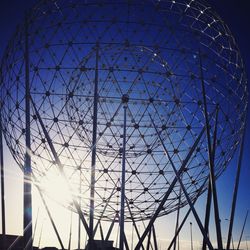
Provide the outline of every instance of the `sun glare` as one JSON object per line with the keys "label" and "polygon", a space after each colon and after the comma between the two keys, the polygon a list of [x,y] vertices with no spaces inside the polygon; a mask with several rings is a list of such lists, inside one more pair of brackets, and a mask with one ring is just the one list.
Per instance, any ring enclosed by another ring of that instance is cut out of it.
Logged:
{"label": "sun glare", "polygon": [[69,203],[72,202],[72,196],[71,194],[68,186],[66,180],[64,180],[62,176],[55,176],[55,177],[47,179],[48,180],[44,181],[42,185],[42,189],[44,193],[45,194],[54,201],[55,201],[64,205]]}

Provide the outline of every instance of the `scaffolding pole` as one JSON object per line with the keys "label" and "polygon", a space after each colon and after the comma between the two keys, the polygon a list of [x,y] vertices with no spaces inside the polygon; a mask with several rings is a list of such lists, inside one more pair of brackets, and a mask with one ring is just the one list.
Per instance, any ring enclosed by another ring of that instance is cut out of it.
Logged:
{"label": "scaffolding pole", "polygon": [[2,235],[3,237],[2,246],[1,246],[3,250],[5,250],[6,227],[5,216],[5,187],[4,166],[4,162],[3,143],[3,136],[2,117],[2,104],[0,101],[0,155],[1,173],[1,209],[2,227]]}
{"label": "scaffolding pole", "polygon": [[233,194],[233,198],[231,207],[231,211],[229,223],[229,227],[227,240],[227,244],[226,249],[229,250],[232,236],[233,227],[235,211],[237,198],[238,193],[238,189],[240,177],[242,162],[244,145],[245,135],[246,128],[244,128],[243,137],[242,135],[241,142],[239,156],[238,160],[237,171],[235,181],[234,191]]}
{"label": "scaffolding pole", "polygon": [[127,103],[129,99],[130,98],[126,95],[125,94],[122,98],[122,101],[124,105],[123,107],[124,111],[124,116],[123,135],[123,139],[122,158],[122,169],[121,188],[121,198],[120,217],[120,242],[119,240],[120,248],[118,249],[123,250],[124,248],[124,217],[125,199],[125,183],[126,159],[126,126],[127,114]]}
{"label": "scaffolding pole", "polygon": [[28,15],[26,12],[25,23],[25,56],[24,54],[25,62],[25,125],[26,123],[25,143],[26,149],[24,167],[24,206],[23,214],[24,218],[23,229],[23,234],[24,238],[23,245],[26,250],[33,250],[32,243],[32,196],[31,191],[32,193],[31,176],[32,172],[31,163],[31,146],[30,123],[30,87],[29,64],[29,22]]}
{"label": "scaffolding pole", "polygon": [[212,149],[211,139],[210,132],[210,126],[208,116],[207,99],[206,94],[204,77],[203,72],[203,68],[201,56],[201,54],[199,51],[199,57],[200,75],[201,83],[204,108],[204,113],[206,126],[207,142],[208,152],[209,162],[210,174],[211,190],[213,199],[214,211],[215,222],[217,239],[218,249],[223,249],[222,238],[220,222],[219,209],[217,194],[216,183],[216,178],[214,168],[214,161],[213,152],[216,148]]}
{"label": "scaffolding pole", "polygon": [[93,249],[94,231],[94,208],[95,182],[95,178],[96,158],[96,152],[97,132],[97,123],[98,103],[98,73],[99,49],[99,45],[97,42],[96,47],[96,59],[95,72],[94,93],[93,117],[93,125],[92,144],[92,148],[91,169],[91,175],[90,196],[90,203],[89,224],[89,249],[91,250]]}

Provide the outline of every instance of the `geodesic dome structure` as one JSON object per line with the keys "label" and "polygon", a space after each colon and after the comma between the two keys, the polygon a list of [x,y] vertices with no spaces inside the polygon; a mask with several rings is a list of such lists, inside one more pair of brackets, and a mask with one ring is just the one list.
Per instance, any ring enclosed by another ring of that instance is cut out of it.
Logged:
{"label": "geodesic dome structure", "polygon": [[[43,131],[40,117],[64,167],[65,174],[73,188],[73,197],[81,198],[82,210],[87,214],[89,209],[93,123],[94,83],[98,83],[98,102],[95,185],[95,218],[114,219],[120,208],[122,143],[124,122],[123,97],[127,96],[126,169],[126,178],[125,191],[126,195],[125,220],[143,220],[151,217],[175,176],[171,165],[159,140],[158,131],[177,169],[179,169],[187,154],[205,125],[202,81],[204,81],[211,136],[215,125],[216,109],[218,107],[218,119],[215,161],[215,173],[217,178],[228,165],[239,142],[244,126],[247,102],[247,83],[241,56],[231,32],[217,14],[203,1],[168,0],[156,1],[76,1],[50,1],[40,1],[32,10],[28,18],[29,63],[31,106],[31,151],[33,172],[42,187],[46,190],[46,185],[60,176],[59,171]],[[3,122],[5,138],[13,156],[21,168],[23,168],[25,151],[25,28],[23,23],[17,30],[9,43],[2,61],[1,92]],[[181,177],[192,200],[206,189],[209,173],[207,138],[205,132]],[[167,214],[187,203],[179,191],[180,187],[177,183],[159,215]]]}

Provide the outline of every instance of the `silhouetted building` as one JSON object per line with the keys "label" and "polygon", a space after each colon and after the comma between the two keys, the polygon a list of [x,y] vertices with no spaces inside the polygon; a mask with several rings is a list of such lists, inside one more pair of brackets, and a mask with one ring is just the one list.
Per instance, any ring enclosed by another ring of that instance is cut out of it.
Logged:
{"label": "silhouetted building", "polygon": [[[94,250],[118,250],[118,248],[113,247],[113,241],[109,241],[95,240],[94,242],[94,246],[95,246]],[[87,244],[86,250],[88,250],[89,249]]]}
{"label": "silhouetted building", "polygon": [[[23,237],[22,236],[12,235],[5,235],[5,247],[6,249],[10,247],[11,246],[15,247],[12,249],[20,250],[18,249],[23,249],[22,242]],[[3,245],[4,238],[2,234],[0,234],[0,249]]]}

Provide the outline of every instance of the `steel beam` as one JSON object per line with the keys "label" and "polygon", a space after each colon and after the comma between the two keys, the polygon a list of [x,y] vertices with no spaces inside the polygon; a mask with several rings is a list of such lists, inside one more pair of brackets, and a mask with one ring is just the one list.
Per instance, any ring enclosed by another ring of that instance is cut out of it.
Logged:
{"label": "steel beam", "polygon": [[[174,179],[170,185],[163,198],[159,205],[154,214],[150,220],[144,232],[140,238],[135,248],[135,250],[139,250],[142,245],[143,242],[150,229],[154,223],[159,214],[163,208],[165,203],[166,202],[174,187],[178,180],[177,176],[180,176],[184,171],[193,153],[201,139],[205,131],[206,127],[204,126],[201,131],[199,135],[194,143],[191,148],[183,162]],[[152,122],[152,117],[151,120]]]}
{"label": "steel beam", "polygon": [[[179,226],[179,220],[180,210],[181,196],[181,189],[180,187],[179,196],[179,200],[177,212],[176,222],[175,233],[175,235],[177,231]],[[176,242],[175,240],[173,250],[176,250],[176,244],[177,240]]]}
{"label": "steel beam", "polygon": [[241,231],[240,238],[237,246],[237,250],[239,250],[239,249],[241,242],[245,227],[248,215],[249,211],[247,211],[244,222],[243,227]]}
{"label": "steel beam", "polygon": [[54,221],[49,209],[45,200],[44,195],[39,185],[38,186],[38,181],[37,181],[35,176],[33,173],[33,178],[35,181],[35,185],[38,191],[43,204],[47,213],[51,223],[54,230],[59,243],[61,248],[63,249],[61,250],[65,250],[65,249],[60,236]]}
{"label": "steel beam", "polygon": [[[40,115],[32,98],[32,96],[30,99],[36,114],[39,122],[41,126],[43,132],[48,144],[49,144],[50,149],[55,161],[56,165],[59,167],[60,173],[70,193],[73,193],[64,171],[63,166],[54,147],[53,143],[46,129],[42,119]],[[89,237],[89,228],[84,216],[82,212],[78,202],[72,197],[74,207],[76,208],[77,212],[79,215],[87,234]]]}
{"label": "steel beam", "polygon": [[98,77],[99,57],[99,44],[96,44],[96,60],[95,71],[94,92],[94,97],[93,114],[93,118],[92,147],[91,168],[91,175],[90,196],[90,202],[89,223],[89,249],[92,250],[93,246],[94,234],[94,210],[95,204],[94,206],[95,185],[95,179],[96,159],[96,153],[97,133],[97,124],[98,104]]}
{"label": "steel beam", "polygon": [[29,65],[30,61],[29,60],[29,18],[26,12],[25,23],[25,52],[24,56],[25,64],[25,127],[26,125],[25,132],[25,147],[26,147],[24,167],[24,195],[23,200],[24,198],[23,217],[23,246],[28,250],[33,250],[32,243],[32,196],[31,191],[32,193],[31,176],[32,172],[31,163],[31,146],[30,123],[30,84]]}
{"label": "steel beam", "polygon": [[211,188],[213,200],[215,219],[216,231],[218,247],[219,249],[223,249],[222,238],[221,232],[220,221],[219,211],[217,194],[215,178],[214,165],[213,155],[211,142],[210,133],[210,126],[208,118],[207,102],[206,97],[205,85],[203,73],[203,69],[201,57],[201,54],[199,53],[200,72],[200,76],[202,88],[202,93],[204,105],[204,111],[205,121],[207,129],[206,130],[207,136],[208,154],[209,158],[210,176]]}
{"label": "steel beam", "polygon": [[[186,214],[177,230],[176,229],[175,235],[172,240],[168,248],[168,250],[172,250],[171,249],[179,234],[189,215],[191,211],[191,207]],[[195,200],[193,204],[195,204],[196,200]]]}
{"label": "steel beam", "polygon": [[153,224],[153,234],[154,248],[156,250],[158,250],[157,238],[155,228]]}
{"label": "steel beam", "polygon": [[124,108],[124,116],[123,135],[123,139],[122,158],[122,168],[121,187],[121,196],[120,203],[121,201],[120,208],[120,214],[119,218],[120,222],[120,238],[119,242],[120,248],[118,249],[123,250],[124,248],[124,218],[125,200],[125,183],[126,165],[126,135],[127,117],[127,103],[124,103],[123,110]]}
{"label": "steel beam", "polygon": [[[81,242],[81,220],[79,215],[78,218],[79,216],[78,221],[78,250],[80,250]],[[81,194],[82,190],[81,181],[81,165],[79,168],[79,204],[81,210]]]}
{"label": "steel beam", "polygon": [[101,223],[99,224],[100,232],[100,233],[102,241],[104,241],[104,235]]}
{"label": "steel beam", "polygon": [[106,236],[105,239],[105,241],[108,241],[114,226],[117,216],[117,214],[112,221]]}
{"label": "steel beam", "polygon": [[70,225],[69,239],[68,246],[68,250],[71,250],[71,246],[72,236],[72,217],[73,213],[71,210],[71,216],[70,220],[71,218]]}
{"label": "steel beam", "polygon": [[[191,211],[191,208],[189,208],[188,212],[187,212],[182,221],[175,234],[175,235],[172,240],[168,248],[168,250],[172,250],[171,249],[179,234],[187,219]],[[201,193],[202,190],[206,183],[206,179],[203,184],[200,188],[200,189],[199,193],[198,193],[196,198],[193,203],[194,206],[198,198]]]}
{"label": "steel beam", "polygon": [[207,104],[205,86],[204,78],[203,73],[203,67],[202,62],[201,55],[199,52],[200,74],[202,88],[202,92],[204,108],[204,112],[206,127],[207,138],[208,154],[209,158],[210,176],[211,188],[213,200],[214,210],[215,219],[216,231],[218,248],[223,250],[222,238],[220,222],[219,210],[217,194],[216,185],[215,175],[214,166],[213,155],[211,143],[210,132],[210,126],[208,116]]}
{"label": "steel beam", "polygon": [[[126,201],[127,205],[131,218],[133,225],[133,226],[135,229],[138,239],[140,240],[140,233],[136,224],[136,220],[135,222],[133,215],[132,216],[132,212],[130,208],[129,203],[126,197]],[[144,246],[143,245],[141,246],[143,250],[145,250]]]}
{"label": "steel beam", "polygon": [[193,237],[192,226],[192,222],[190,222],[190,229],[191,243],[191,250],[193,250]]}
{"label": "steel beam", "polygon": [[[209,181],[208,185],[208,189],[206,205],[205,219],[204,226],[205,232],[206,230],[207,237],[209,237],[209,225],[211,209],[211,201],[212,197],[211,188],[211,182]],[[203,237],[202,250],[206,250],[206,243],[204,238]]]}
{"label": "steel beam", "polygon": [[153,124],[156,132],[163,148],[170,163],[172,167],[176,177],[180,185],[188,203],[194,216],[197,223],[204,238],[205,238],[206,242],[210,250],[213,250],[213,247],[210,241],[207,236],[200,219],[195,209],[187,191],[177,170],[175,166],[163,141],[156,127],[154,122],[150,116],[152,124]]}
{"label": "steel beam", "polygon": [[148,237],[147,245],[146,250],[150,250],[150,247],[151,243],[150,245],[151,241],[151,235],[153,226],[152,226],[149,232]]}
{"label": "steel beam", "polygon": [[[204,227],[206,232],[207,232],[207,236],[209,237],[209,227],[211,208],[212,192],[211,185],[211,181],[209,181],[208,186],[208,190],[206,206],[205,219]],[[219,109],[217,105],[216,110],[216,116],[214,128],[213,139],[212,157],[212,160],[214,163],[216,151],[217,131],[218,119],[218,113]],[[202,250],[206,250],[206,243],[204,239],[203,238]]]}
{"label": "steel beam", "polygon": [[[125,248],[127,250],[129,250],[129,247],[127,239],[125,234],[124,232],[124,236],[123,234]],[[119,248],[119,250],[120,250],[120,249]]]}
{"label": "steel beam", "polygon": [[240,177],[242,162],[244,146],[244,142],[245,138],[246,128],[244,127],[243,135],[241,139],[241,141],[239,155],[237,167],[237,171],[235,181],[233,196],[233,200],[232,201],[230,218],[229,223],[229,227],[227,241],[226,249],[229,250],[231,241],[233,228],[235,211],[237,198],[238,193],[238,189]]}
{"label": "steel beam", "polygon": [[5,212],[5,185],[4,166],[4,161],[3,142],[3,136],[2,117],[2,103],[0,100],[0,156],[1,174],[1,209],[2,227],[2,234],[3,238],[2,243],[2,249],[5,250],[6,231]]}
{"label": "steel beam", "polygon": [[[100,217],[99,217],[98,221],[95,226],[94,231],[94,237],[96,233],[100,222],[101,222],[102,219],[108,205],[108,203],[115,192],[116,189],[114,185],[113,191],[112,189],[112,192],[107,200],[102,212]],[[116,216],[117,218],[117,215]]]}
{"label": "steel beam", "polygon": [[33,236],[32,239],[33,243],[34,242],[34,238],[36,234],[37,225],[39,216],[39,212],[40,210],[38,207],[38,210],[35,223]]}

